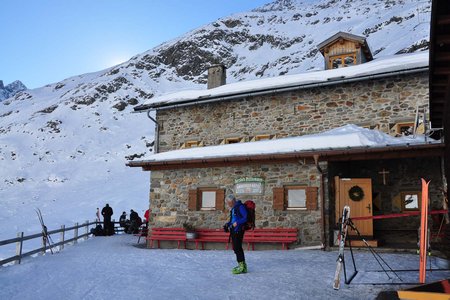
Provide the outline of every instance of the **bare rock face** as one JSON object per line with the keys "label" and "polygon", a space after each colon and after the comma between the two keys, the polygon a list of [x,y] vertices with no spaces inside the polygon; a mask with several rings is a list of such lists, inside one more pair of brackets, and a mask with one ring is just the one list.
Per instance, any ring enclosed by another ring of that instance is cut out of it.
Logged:
{"label": "bare rock face", "polygon": [[2,80],[0,80],[0,101],[12,97],[18,93],[27,89],[27,88],[21,81],[17,80],[5,86],[4,85]]}

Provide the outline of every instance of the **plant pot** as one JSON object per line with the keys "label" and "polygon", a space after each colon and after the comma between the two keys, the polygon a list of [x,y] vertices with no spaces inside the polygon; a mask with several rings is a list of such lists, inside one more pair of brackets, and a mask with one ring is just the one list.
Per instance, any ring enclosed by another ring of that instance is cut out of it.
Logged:
{"label": "plant pot", "polygon": [[186,239],[190,240],[192,239],[196,239],[197,237],[197,233],[195,232],[186,232]]}

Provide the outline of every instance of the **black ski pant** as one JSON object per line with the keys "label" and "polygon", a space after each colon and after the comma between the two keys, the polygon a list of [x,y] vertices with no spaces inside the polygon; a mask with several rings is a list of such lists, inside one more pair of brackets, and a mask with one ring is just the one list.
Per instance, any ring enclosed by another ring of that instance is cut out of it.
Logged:
{"label": "black ski pant", "polygon": [[111,217],[106,217],[105,215],[104,220],[104,227],[105,235],[112,235],[111,228],[112,226]]}
{"label": "black ski pant", "polygon": [[236,255],[237,262],[245,262],[245,258],[244,253],[242,246],[243,239],[244,235],[244,231],[242,230],[236,232],[235,233],[233,229],[231,229],[231,235],[233,248],[234,252]]}

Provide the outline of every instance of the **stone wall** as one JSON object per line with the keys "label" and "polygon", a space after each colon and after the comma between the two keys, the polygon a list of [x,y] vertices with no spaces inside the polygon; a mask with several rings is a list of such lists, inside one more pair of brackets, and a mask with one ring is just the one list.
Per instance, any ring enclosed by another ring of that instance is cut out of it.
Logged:
{"label": "stone wall", "polygon": [[[244,201],[250,199],[256,202],[256,227],[292,227],[299,228],[300,245],[316,245],[321,243],[321,218],[322,200],[319,187],[318,204],[318,209],[313,211],[274,211],[272,206],[273,202],[272,188],[295,183],[302,185],[320,187],[320,175],[315,165],[304,165],[298,164],[259,165],[236,167],[210,168],[158,171],[152,171],[150,196],[151,200],[152,216],[150,226],[179,227],[186,222],[192,223],[198,228],[221,228],[228,219],[229,214],[228,210],[222,211],[188,211],[188,191],[200,187],[211,187],[223,189],[228,193],[233,190],[235,180],[244,177],[260,177],[264,179],[264,194],[260,196],[244,196],[239,198]],[[326,171],[326,164],[322,166]]]}
{"label": "stone wall", "polygon": [[158,111],[157,120],[161,124],[160,137],[160,152],[179,149],[182,143],[192,140],[202,141],[204,146],[217,145],[225,138],[238,137],[250,140],[252,136],[263,134],[282,136],[297,136],[316,133],[352,123],[362,126],[372,126],[379,125],[382,131],[388,132],[390,127],[397,122],[414,121],[416,105],[428,105],[428,72],[390,77],[383,79],[372,80],[306,89],[266,96],[248,97],[244,99],[214,103],[183,108]]}

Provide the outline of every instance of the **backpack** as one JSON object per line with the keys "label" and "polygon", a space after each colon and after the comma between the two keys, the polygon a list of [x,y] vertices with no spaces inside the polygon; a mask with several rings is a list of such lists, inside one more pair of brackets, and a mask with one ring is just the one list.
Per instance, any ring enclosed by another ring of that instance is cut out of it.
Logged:
{"label": "backpack", "polygon": [[[242,205],[246,208],[247,212],[247,222],[244,224],[243,224],[242,228],[244,231],[249,230],[253,230],[255,227],[255,210],[256,206],[253,200],[248,200]],[[239,215],[240,215],[239,209],[235,212]]]}
{"label": "backpack", "polygon": [[105,234],[103,229],[101,225],[98,225],[94,228],[96,229],[92,228],[90,232],[94,235],[97,236],[104,236]]}

